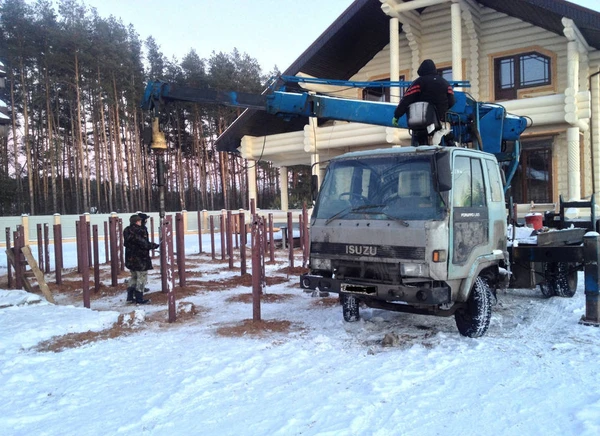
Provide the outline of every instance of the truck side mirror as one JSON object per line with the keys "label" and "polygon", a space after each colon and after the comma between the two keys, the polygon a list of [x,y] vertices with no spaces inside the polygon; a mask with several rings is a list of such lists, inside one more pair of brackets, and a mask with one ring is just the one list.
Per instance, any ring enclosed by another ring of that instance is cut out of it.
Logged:
{"label": "truck side mirror", "polygon": [[451,154],[452,153],[446,152],[435,153],[435,161],[437,173],[437,183],[439,191],[443,192],[451,190],[452,186],[452,173],[450,164]]}
{"label": "truck side mirror", "polygon": [[312,201],[315,201],[318,195],[319,185],[319,181],[318,176],[313,174],[312,176],[311,174],[311,197]]}

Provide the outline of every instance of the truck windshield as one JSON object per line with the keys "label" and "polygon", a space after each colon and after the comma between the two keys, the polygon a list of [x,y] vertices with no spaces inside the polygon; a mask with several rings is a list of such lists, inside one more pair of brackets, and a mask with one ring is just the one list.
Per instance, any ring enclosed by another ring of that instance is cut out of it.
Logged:
{"label": "truck windshield", "polygon": [[364,157],[334,161],[330,162],[314,212],[315,218],[331,220],[362,219],[398,220],[406,224],[406,220],[431,220],[442,219],[444,215],[444,203],[440,195],[436,190],[432,174],[432,155],[412,155],[388,155]]}

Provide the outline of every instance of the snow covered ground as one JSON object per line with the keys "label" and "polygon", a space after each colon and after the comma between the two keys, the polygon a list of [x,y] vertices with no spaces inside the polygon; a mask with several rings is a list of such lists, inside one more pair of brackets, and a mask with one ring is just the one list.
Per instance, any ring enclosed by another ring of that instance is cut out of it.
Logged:
{"label": "snow covered ground", "polygon": [[[92,309],[83,309],[81,301],[69,303],[57,296],[58,305],[50,305],[36,295],[0,289],[0,435],[140,435],[600,435],[600,391],[598,363],[600,356],[600,329],[577,324],[586,309],[582,274],[576,296],[570,299],[542,299],[539,290],[510,290],[500,294],[487,335],[474,340],[459,336],[453,318],[434,318],[362,308],[359,323],[343,323],[340,306],[331,298],[314,297],[298,288],[296,277],[281,272],[286,254],[280,251],[281,264],[267,266],[267,276],[281,276],[284,283],[266,287],[265,292],[289,297],[262,305],[262,319],[292,322],[290,331],[228,337],[217,334],[217,330],[252,318],[252,304],[226,300],[250,292],[250,287],[239,286],[221,291],[211,290],[177,301],[195,304],[199,314],[173,324],[156,320],[164,313],[165,305],[125,306],[123,293],[92,301]],[[96,340],[57,352],[37,350],[37,345],[58,335],[109,329],[115,322],[131,334]],[[196,269],[202,272],[201,281],[225,280],[240,273],[208,261]],[[391,347],[384,347],[381,340],[390,332],[398,336]],[[187,238],[187,252],[197,252],[192,236]],[[157,292],[161,282],[154,276],[149,286]],[[134,312],[127,323],[118,315]],[[6,272],[5,265],[0,264],[0,275]]]}

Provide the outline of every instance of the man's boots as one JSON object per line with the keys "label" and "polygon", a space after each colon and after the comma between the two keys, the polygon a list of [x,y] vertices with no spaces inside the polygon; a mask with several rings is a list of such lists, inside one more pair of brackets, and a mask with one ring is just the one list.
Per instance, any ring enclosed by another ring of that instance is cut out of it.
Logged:
{"label": "man's boots", "polygon": [[147,304],[151,301],[148,299],[144,299],[143,296],[143,292],[137,291],[136,289],[135,294],[135,303],[138,304]]}
{"label": "man's boots", "polygon": [[126,302],[130,304],[134,303],[135,301],[134,294],[135,288],[131,287],[128,287],[127,290],[127,297]]}

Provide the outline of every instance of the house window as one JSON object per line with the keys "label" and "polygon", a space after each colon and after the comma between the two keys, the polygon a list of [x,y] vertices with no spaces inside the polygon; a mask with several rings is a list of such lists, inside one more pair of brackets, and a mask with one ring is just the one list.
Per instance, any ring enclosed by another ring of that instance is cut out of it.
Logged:
{"label": "house window", "polygon": [[528,52],[494,59],[495,95],[496,100],[514,99],[518,98],[518,90],[543,86],[551,84],[551,58],[538,52]]}
{"label": "house window", "polygon": [[552,191],[552,138],[523,141],[519,165],[511,184],[513,200],[516,203],[528,203],[532,201],[538,203],[551,203],[553,198]]}
{"label": "house window", "polygon": [[437,69],[438,74],[442,76],[445,80],[450,81],[448,82],[453,81],[452,74],[452,68],[451,66],[449,67],[441,68]]}
{"label": "house window", "polygon": [[[390,102],[390,87],[383,86],[378,88],[366,88],[363,90],[362,99],[368,101]],[[402,98],[406,89],[405,87],[400,88],[400,93],[399,97]],[[387,82],[391,79],[387,78],[375,81],[373,82]],[[406,80],[404,75],[399,76],[399,81],[404,81]]]}

